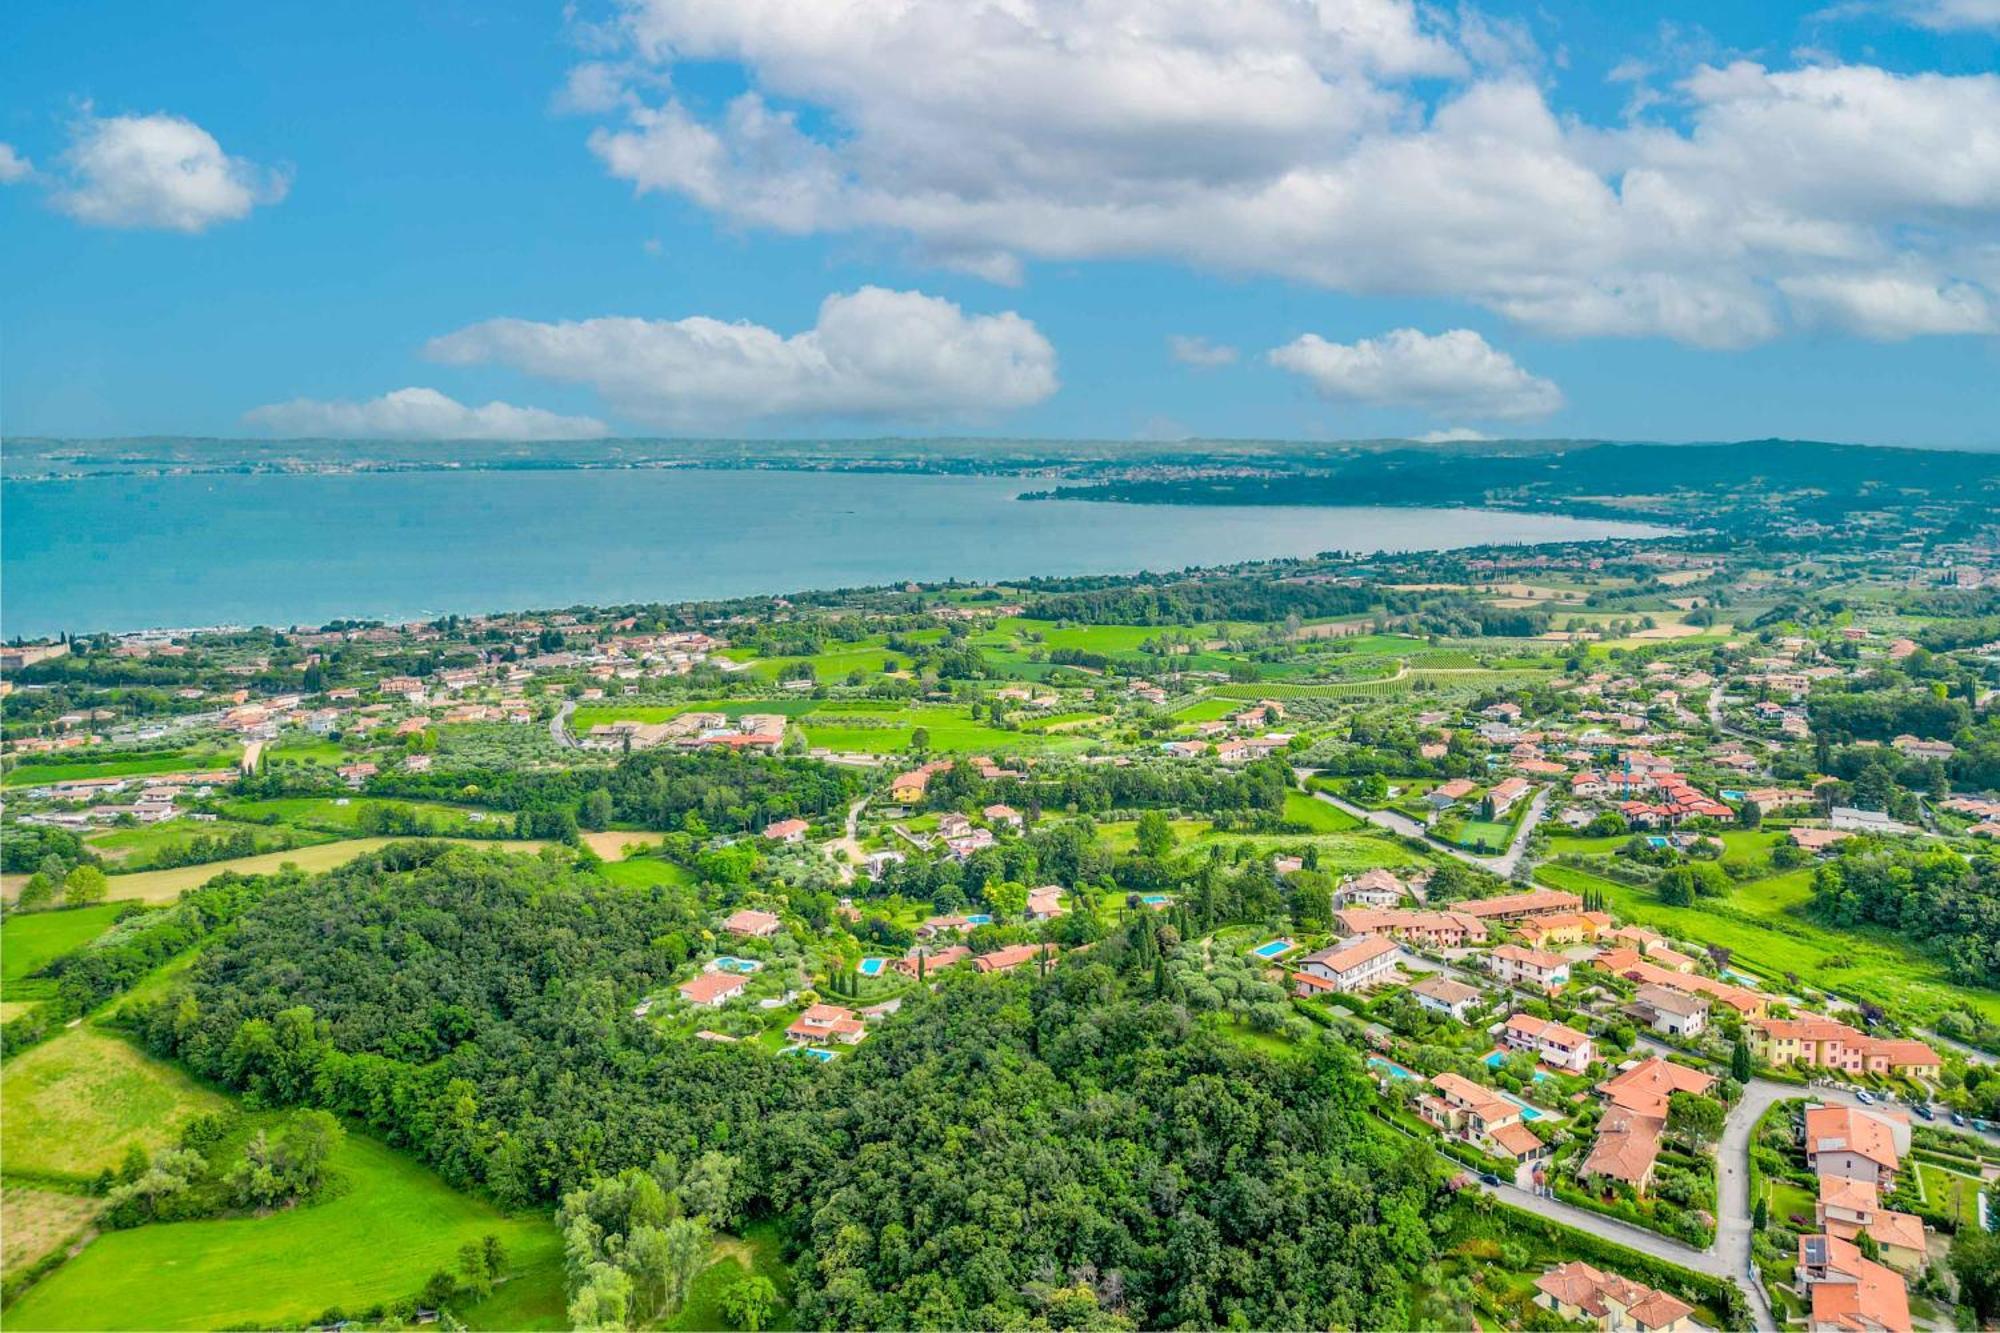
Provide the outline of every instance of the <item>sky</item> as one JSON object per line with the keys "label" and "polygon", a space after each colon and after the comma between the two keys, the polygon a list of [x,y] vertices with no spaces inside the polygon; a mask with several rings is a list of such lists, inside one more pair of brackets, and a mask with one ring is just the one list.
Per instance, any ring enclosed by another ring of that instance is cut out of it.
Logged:
{"label": "sky", "polygon": [[1820,0],[1808,4],[1552,0],[1455,6],[1374,0],[874,0],[424,0],[320,6],[12,0],[0,58],[0,431],[10,435],[473,438],[958,435],[1111,439],[1570,437],[1716,441],[1775,437],[2000,448],[2000,0]]}

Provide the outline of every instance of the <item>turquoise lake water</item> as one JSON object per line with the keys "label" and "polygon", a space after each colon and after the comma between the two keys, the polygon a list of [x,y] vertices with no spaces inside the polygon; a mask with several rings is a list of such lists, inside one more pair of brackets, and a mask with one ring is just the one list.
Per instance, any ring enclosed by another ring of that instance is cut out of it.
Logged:
{"label": "turquoise lake water", "polygon": [[234,624],[317,624],[335,617],[388,619],[598,603],[709,598],[894,582],[1172,569],[1256,558],[1654,534],[1644,525],[1521,513],[1393,508],[1148,506],[1085,502],[1018,502],[1016,495],[1048,484],[1036,478],[754,471],[575,471],[153,476],[0,483],[0,635]]}

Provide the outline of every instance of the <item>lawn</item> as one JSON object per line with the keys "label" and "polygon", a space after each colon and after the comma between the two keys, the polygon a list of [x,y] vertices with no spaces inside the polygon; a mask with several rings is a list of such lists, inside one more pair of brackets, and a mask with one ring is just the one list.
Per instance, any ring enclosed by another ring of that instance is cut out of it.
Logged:
{"label": "lawn", "polygon": [[[927,731],[929,751],[951,753],[1000,753],[1026,750],[1049,751],[1082,749],[1090,743],[1087,736],[1004,730],[975,720],[965,708],[952,706],[894,708],[890,710],[859,708],[846,701],[825,706],[825,711],[799,723],[810,745],[835,751],[880,754],[898,753],[909,749],[917,727]],[[860,718],[877,725],[859,725]]]}
{"label": "lawn", "polygon": [[[206,823],[175,820],[143,827],[119,828],[90,836],[86,841],[90,847],[116,866],[144,866],[164,852],[177,849],[199,838],[221,838],[248,830],[260,851],[283,846],[286,830],[225,820]],[[301,831],[294,835],[306,843],[326,840],[329,835]]]}
{"label": "lawn", "polygon": [[579,705],[570,718],[569,728],[576,735],[585,735],[593,726],[622,721],[658,723],[689,712],[711,712],[734,718],[747,714],[779,714],[796,718],[812,712],[821,702],[813,699],[786,698],[743,700],[706,700],[667,704],[596,702]]}
{"label": "lawn", "polygon": [[71,780],[149,775],[163,772],[202,771],[236,767],[241,751],[219,752],[177,752],[95,762],[85,760],[22,765],[9,770],[0,783],[8,787],[35,786]]}
{"label": "lawn", "polygon": [[1507,821],[1469,819],[1462,822],[1456,841],[1459,846],[1475,850],[1483,849],[1495,854],[1502,852],[1506,849],[1514,833],[1514,823]]}
{"label": "lawn", "polygon": [[372,808],[392,810],[429,818],[442,833],[491,831],[514,826],[512,814],[478,811],[487,818],[474,822],[470,808],[438,802],[352,797],[287,797],[231,801],[224,808],[229,815],[253,821],[275,820],[303,828],[326,830],[344,834],[360,831],[364,812]]}
{"label": "lawn", "polygon": [[106,1167],[116,1167],[132,1143],[155,1149],[172,1143],[183,1122],[201,1112],[222,1109],[226,1099],[197,1085],[176,1067],[156,1060],[123,1039],[82,1024],[11,1058],[0,1072],[0,1154],[10,1175],[87,1179]]}
{"label": "lawn", "polygon": [[1298,791],[1286,791],[1284,816],[1287,821],[1302,824],[1317,833],[1334,833],[1345,832],[1362,827],[1362,820],[1333,805]]}
{"label": "lawn", "polygon": [[1928,1162],[1918,1161],[1916,1166],[1924,1197],[1937,1210],[1957,1218],[1960,1227],[1977,1230],[1979,1225],[1977,1199],[1981,1184],[1977,1179]]}
{"label": "lawn", "polygon": [[[199,886],[229,870],[246,875],[274,873],[289,862],[308,872],[319,872],[344,864],[360,855],[408,838],[376,837],[353,839],[194,866],[111,876],[109,898],[163,904],[177,900],[182,892]],[[545,844],[539,841],[484,841],[472,845],[515,851],[534,851]]]}
{"label": "lawn", "polygon": [[694,882],[690,872],[671,862],[652,857],[639,857],[621,861],[607,862],[598,869],[601,876],[612,883],[631,888],[644,888],[659,885],[689,884]]}
{"label": "lawn", "polygon": [[1535,878],[1551,886],[1575,891],[1596,890],[1619,917],[1655,926],[1682,937],[1731,949],[1735,967],[1777,978],[1793,972],[1805,983],[1849,998],[1870,1000],[1894,1012],[1932,1022],[1945,1009],[1964,1007],[2000,1023],[2000,993],[1951,983],[1943,967],[1885,931],[1842,931],[1817,923],[1796,910],[1809,898],[1810,871],[1795,871],[1739,886],[1725,899],[1703,901],[1691,908],[1661,905],[1648,891],[1567,866],[1545,864],[1537,869]]}
{"label": "lawn", "polygon": [[547,1216],[514,1217],[451,1189],[417,1161],[351,1131],[331,1162],[343,1192],[316,1205],[255,1217],[158,1224],[106,1234],[29,1291],[7,1313],[11,1329],[204,1329],[305,1323],[336,1306],[353,1313],[374,1303],[414,1295],[435,1270],[453,1268],[460,1245],[491,1233],[500,1236],[516,1275],[504,1286],[505,1308],[531,1314],[562,1303],[559,1233]]}
{"label": "lawn", "polygon": [[21,983],[47,963],[89,941],[109,927],[123,905],[103,904],[89,907],[8,915],[0,924],[0,994],[13,999],[29,998],[42,992],[34,982],[23,988]]}

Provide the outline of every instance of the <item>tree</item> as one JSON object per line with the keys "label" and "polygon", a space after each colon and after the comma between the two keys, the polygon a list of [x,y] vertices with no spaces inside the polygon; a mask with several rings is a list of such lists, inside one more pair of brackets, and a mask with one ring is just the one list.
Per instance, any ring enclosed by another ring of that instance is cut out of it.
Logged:
{"label": "tree", "polygon": [[46,907],[53,903],[57,890],[57,881],[53,881],[44,873],[38,871],[31,875],[23,887],[16,904],[18,910],[31,911]]}
{"label": "tree", "polygon": [[758,1333],[777,1302],[777,1292],[773,1282],[761,1275],[751,1274],[740,1279],[723,1291],[720,1304],[722,1312],[736,1327],[750,1333]]}
{"label": "tree", "polygon": [[917,726],[912,731],[909,742],[909,746],[913,751],[921,753],[928,750],[930,742],[930,734],[927,727]]}
{"label": "tree", "polygon": [[93,866],[79,865],[69,871],[64,881],[64,897],[66,902],[73,906],[87,906],[103,901],[108,891],[108,880],[104,872]]}
{"label": "tree", "polygon": [[1983,1324],[2000,1315],[2000,1234],[1975,1232],[1968,1229],[1959,1233],[1950,1250],[1948,1264],[1959,1284],[1961,1301],[1974,1309]]}
{"label": "tree", "polygon": [[487,1268],[484,1251],[480,1243],[476,1241],[467,1241],[460,1247],[457,1265],[462,1287],[472,1293],[474,1299],[479,1299],[490,1293],[492,1282]]}
{"label": "tree", "polygon": [[1691,1093],[1676,1092],[1670,1095],[1667,1124],[1669,1131],[1681,1135],[1687,1142],[1698,1147],[1713,1142],[1722,1132],[1726,1112],[1721,1103],[1711,1098]]}
{"label": "tree", "polygon": [[1739,1034],[1733,1046],[1731,1058],[1731,1078],[1739,1084],[1747,1084],[1753,1075],[1754,1069],[1750,1048],[1746,1040]]}
{"label": "tree", "polygon": [[665,1311],[674,1312],[681,1308],[695,1279],[706,1265],[710,1242],[709,1228],[696,1218],[678,1218],[665,1227],[666,1266],[665,1271]]}
{"label": "tree", "polygon": [[1175,835],[1167,816],[1160,810],[1149,810],[1142,813],[1137,823],[1135,834],[1135,845],[1141,855],[1156,858],[1166,855],[1175,846]]}

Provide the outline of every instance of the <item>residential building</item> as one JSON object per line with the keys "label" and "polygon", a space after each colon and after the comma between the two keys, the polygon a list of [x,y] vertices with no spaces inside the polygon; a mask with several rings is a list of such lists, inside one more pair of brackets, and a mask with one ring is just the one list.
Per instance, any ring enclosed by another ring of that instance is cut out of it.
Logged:
{"label": "residential building", "polygon": [[803,843],[810,826],[805,819],[791,818],[773,822],[766,826],[762,833],[765,838],[788,844]]}
{"label": "residential building", "polygon": [[1881,1207],[1878,1188],[1871,1182],[1828,1175],[1819,1177],[1819,1192],[1815,1207],[1815,1220],[1820,1231],[1854,1243],[1864,1233],[1872,1240],[1882,1261],[1904,1273],[1913,1274],[1921,1270],[1926,1259],[1926,1236],[1921,1217]]}
{"label": "residential building", "polygon": [[1685,1037],[1696,1036],[1706,1029],[1710,1003],[1705,997],[1656,984],[1648,984],[1640,987],[1629,1007],[1631,1012],[1654,1031],[1663,1035]]}
{"label": "residential building", "polygon": [[984,973],[1009,971],[1029,963],[1046,952],[1052,960],[1055,954],[1044,945],[1029,943],[1006,946],[972,959],[975,970]]}
{"label": "residential building", "polygon": [[1335,913],[1336,926],[1345,935],[1386,935],[1419,947],[1438,949],[1456,949],[1484,942],[1488,934],[1487,926],[1478,919],[1460,911],[1425,911],[1390,909],[1352,908]]}
{"label": "residential building", "polygon": [[1693,1307],[1674,1296],[1578,1261],[1564,1264],[1542,1275],[1536,1282],[1535,1303],[1572,1322],[1589,1324],[1608,1333],[1692,1333],[1698,1326],[1692,1321]]}
{"label": "residential building", "polygon": [[1372,868],[1349,878],[1335,892],[1333,904],[1337,907],[1395,908],[1408,896],[1409,890],[1402,880],[1386,869]]}
{"label": "residential building", "polygon": [[1830,1235],[1800,1237],[1796,1281],[1810,1293],[1809,1333],[1911,1333],[1912,1328],[1906,1284],[1901,1276],[1886,1266],[1865,1258],[1856,1244]]}
{"label": "residential building", "polygon": [[861,1041],[866,1034],[866,1025],[851,1009],[822,1003],[809,1006],[787,1029],[787,1035],[796,1041],[824,1044],[835,1042],[852,1045]]}
{"label": "residential building", "polygon": [[1403,951],[1394,940],[1376,934],[1347,941],[1309,955],[1299,964],[1294,979],[1298,994],[1315,994],[1328,992],[1351,993],[1392,979]]}
{"label": "residential building", "polygon": [[1469,1013],[1479,1005],[1483,998],[1482,992],[1472,986],[1440,974],[1434,974],[1410,986],[1409,991],[1420,1007],[1432,1012],[1443,1014],[1463,1023]]}
{"label": "residential building", "polygon": [[734,973],[717,971],[703,973],[679,985],[678,992],[687,1003],[719,1009],[731,998],[741,993],[747,985],[747,978]]}
{"label": "residential building", "polygon": [[1484,899],[1472,900],[1456,904],[1454,909],[1486,921],[1511,921],[1543,913],[1580,910],[1584,902],[1579,895],[1559,890],[1539,888],[1524,892]]}
{"label": "residential building", "polygon": [[1507,984],[1540,990],[1551,995],[1558,991],[1570,980],[1570,964],[1568,959],[1560,955],[1510,944],[1498,947],[1488,957],[1488,966],[1499,979]]}
{"label": "residential building", "polygon": [[1918,1040],[1876,1038],[1839,1021],[1808,1013],[1792,1020],[1758,1019],[1745,1026],[1753,1056],[1775,1068],[1798,1064],[1855,1073],[1898,1074],[1936,1079],[1941,1071],[1941,1059],[1933,1049]]}
{"label": "residential building", "polygon": [[1060,887],[1051,885],[1030,889],[1026,906],[1027,919],[1031,921],[1049,920],[1064,914],[1066,910],[1062,905],[1062,891]]}
{"label": "residential building", "polygon": [[723,921],[722,928],[727,932],[738,936],[764,938],[777,934],[783,923],[776,914],[754,909],[739,909]]}
{"label": "residential building", "polygon": [[1844,1106],[1809,1107],[1805,1116],[1805,1147],[1808,1166],[1820,1176],[1862,1181],[1881,1189],[1892,1187],[1903,1153],[1908,1151],[1909,1127],[1868,1109]]}
{"label": "residential building", "polygon": [[1562,1023],[1524,1013],[1515,1013],[1506,1022],[1503,1032],[1504,1043],[1510,1049],[1533,1053],[1543,1064],[1565,1072],[1582,1074],[1596,1057],[1591,1037]]}

